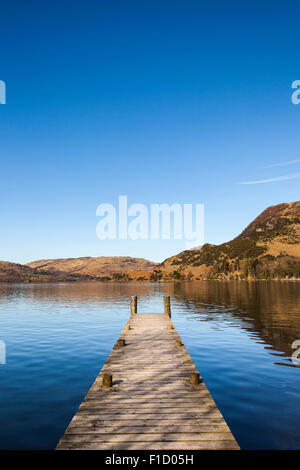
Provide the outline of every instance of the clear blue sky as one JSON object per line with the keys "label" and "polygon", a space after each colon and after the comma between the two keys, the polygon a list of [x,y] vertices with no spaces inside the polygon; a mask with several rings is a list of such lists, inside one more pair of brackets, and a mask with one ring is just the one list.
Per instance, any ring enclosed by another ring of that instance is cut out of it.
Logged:
{"label": "clear blue sky", "polygon": [[[0,105],[1,205],[0,259],[22,263],[41,258],[112,255],[128,255],[160,260],[185,249],[182,241],[100,241],[96,236],[96,207],[103,202],[117,203],[118,195],[128,195],[128,203],[205,203],[205,242],[219,243],[232,239],[268,205],[299,200],[300,146],[300,106],[291,104],[291,83],[300,77],[300,2],[240,1],[89,1],[17,1],[1,2],[0,42],[1,46],[0,77],[7,85],[7,105]],[[291,179],[244,185],[238,183],[279,178],[287,175],[297,175]]]}

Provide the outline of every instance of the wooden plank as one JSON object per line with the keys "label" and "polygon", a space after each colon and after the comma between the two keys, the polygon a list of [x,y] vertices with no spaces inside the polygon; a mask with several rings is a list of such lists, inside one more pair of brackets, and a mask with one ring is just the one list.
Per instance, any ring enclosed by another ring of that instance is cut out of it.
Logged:
{"label": "wooden plank", "polygon": [[[134,395],[135,396],[129,396],[128,393],[123,393],[120,391],[118,391],[117,397],[119,401],[129,401],[136,400],[140,401],[149,400],[164,402],[170,399],[180,401],[191,401],[196,399],[201,400],[211,396],[207,389],[198,389],[195,391],[189,390],[190,393],[180,391],[175,393],[173,392],[168,392],[162,395],[159,393],[150,393],[148,390],[146,393],[138,389]],[[110,393],[104,392],[97,390],[99,391],[91,391],[86,395],[85,399],[101,399],[101,401],[110,400],[116,400],[116,393]]]}
{"label": "wooden plank", "polygon": [[80,430],[77,434],[66,432],[64,438],[65,442],[91,442],[98,443],[105,442],[109,443],[126,442],[130,442],[133,438],[135,442],[178,442],[217,441],[221,440],[226,441],[231,440],[231,432],[216,433],[212,432],[190,433],[185,432],[171,433],[166,433],[162,432],[158,433],[142,433],[144,434],[137,433],[133,436],[131,433],[130,438],[126,432],[125,434],[117,432],[111,434],[105,433],[99,433],[95,435],[94,433],[80,433]]}
{"label": "wooden plank", "polygon": [[[104,419],[117,419],[121,420],[136,419],[140,419],[142,416],[144,419],[155,420],[165,420],[165,423],[178,418],[193,419],[207,417],[208,415],[207,411],[202,413],[192,413],[184,412],[180,413],[176,411],[172,413],[144,413],[125,412],[113,413],[108,411],[102,410],[92,410],[90,409],[86,411],[80,411],[76,412],[82,416],[96,417]],[[209,414],[210,417],[217,418],[221,418],[222,416],[220,412],[212,408],[211,412]]]}
{"label": "wooden plank", "polygon": [[184,451],[189,450],[239,450],[239,446],[235,440],[230,439],[226,441],[216,441],[180,442],[176,441],[172,442],[138,442],[110,443],[84,442],[77,442],[73,443],[60,441],[56,448],[58,450],[136,450],[180,450]]}
{"label": "wooden plank", "polygon": [[[190,385],[189,375],[198,371],[184,345],[175,348],[175,343],[181,340],[168,315],[162,314],[134,314],[129,319],[130,330],[123,329],[119,338],[125,340],[125,347],[114,346],[106,362],[59,442],[56,449],[155,450],[231,449],[239,448],[229,428],[202,380],[198,385]],[[102,378],[103,374],[113,374],[112,388],[106,389],[102,388]],[[173,329],[167,331],[167,325],[172,325]]]}
{"label": "wooden plank", "polygon": [[84,417],[77,416],[75,421],[74,417],[66,431],[66,433],[77,427],[89,429],[97,429],[101,428],[101,432],[105,432],[105,429],[144,429],[149,433],[149,430],[174,429],[183,431],[187,429],[192,429],[196,432],[200,432],[199,429],[208,430],[212,428],[216,428],[229,429],[227,425],[222,418],[200,419],[186,419],[178,418],[165,423],[160,420],[138,419],[124,420],[120,421],[117,419],[113,420],[109,419],[98,419],[93,416],[88,419]]}
{"label": "wooden plank", "polygon": [[120,407],[119,409],[108,408],[104,405],[100,404],[96,406],[85,406],[79,407],[77,413],[93,414],[101,415],[105,414],[113,415],[117,413],[120,417],[125,414],[130,415],[136,415],[143,414],[148,416],[149,414],[154,415],[159,415],[168,416],[184,414],[187,416],[196,415],[202,415],[213,414],[220,415],[219,410],[213,405],[209,406],[198,407],[194,409],[190,407],[191,408],[167,407],[162,409],[146,408],[148,409],[140,408],[142,409],[136,408],[134,409],[129,407],[124,409]]}
{"label": "wooden plank", "polygon": [[[205,407],[209,408],[216,405],[212,399],[208,399],[186,403],[186,401],[178,402],[174,402],[171,398],[167,401],[161,402],[150,402],[145,401],[144,403],[135,401],[126,403],[122,402],[111,401],[101,402],[105,404],[105,409],[112,409],[116,408],[117,410],[134,409],[148,409],[153,410],[154,408],[160,412],[162,409],[166,409],[167,406],[169,410],[170,409],[187,409],[191,408],[194,410]],[[86,399],[81,403],[80,409],[84,408],[95,407],[99,406],[99,400],[95,399]]]}
{"label": "wooden plank", "polygon": [[96,398],[101,399],[101,402],[104,401],[116,400],[116,397],[121,401],[125,400],[128,401],[136,400],[141,401],[149,399],[150,400],[161,400],[166,401],[170,399],[177,400],[187,400],[187,401],[196,399],[201,400],[203,399],[201,398],[212,397],[207,390],[199,391],[199,395],[196,391],[190,393],[167,391],[162,395],[156,391],[151,391],[152,389],[144,391],[139,390],[132,396],[127,392],[125,392],[119,389],[117,395],[114,393],[104,393],[96,391],[90,391],[86,396],[86,398]]}
{"label": "wooden plank", "polygon": [[65,434],[109,434],[113,433],[126,434],[143,434],[162,433],[193,433],[191,434],[210,432],[219,433],[230,432],[229,427],[225,424],[221,422],[219,425],[215,424],[210,425],[206,424],[191,425],[182,423],[175,425],[152,425],[154,424],[139,426],[132,424],[131,426],[115,425],[104,426],[101,424],[97,425],[90,423],[83,422],[82,424],[70,424]]}
{"label": "wooden plank", "polygon": [[[118,407],[126,405],[134,406],[138,406],[149,405],[159,407],[164,407],[169,404],[176,405],[193,405],[202,404],[207,401],[211,401],[209,395],[204,395],[203,397],[185,398],[180,398],[171,397],[162,399],[158,398],[149,398],[149,401],[145,396],[140,397],[126,398],[120,398],[117,403],[114,397],[110,397],[106,398],[102,397],[101,403],[109,405],[113,404],[117,404]],[[89,404],[96,402],[99,402],[99,397],[86,397],[82,403]]]}

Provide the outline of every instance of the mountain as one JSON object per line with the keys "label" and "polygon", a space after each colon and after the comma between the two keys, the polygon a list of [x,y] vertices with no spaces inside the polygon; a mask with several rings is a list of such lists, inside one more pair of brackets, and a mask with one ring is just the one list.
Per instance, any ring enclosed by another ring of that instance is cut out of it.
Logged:
{"label": "mountain", "polygon": [[120,257],[89,257],[39,260],[23,265],[4,261],[0,261],[0,282],[40,282],[94,280],[174,280],[209,279],[237,279],[300,278],[300,201],[272,206],[266,209],[252,222],[247,226],[243,232],[231,241],[218,245],[207,244],[180,253],[167,259],[162,263],[158,265],[142,258]]}
{"label": "mountain", "polygon": [[200,247],[184,251],[167,259],[156,267],[151,278],[152,280],[169,279],[257,279],[280,278],[300,278],[300,201],[284,203],[266,208],[253,222],[247,226],[243,232],[234,239],[226,243],[219,245],[206,244]]}
{"label": "mountain", "polygon": [[54,259],[40,260],[28,263],[26,266],[34,268],[40,272],[46,271],[51,272],[61,272],[71,274],[92,276],[93,278],[119,280],[132,280],[130,279],[148,280],[153,270],[158,265],[142,258],[122,257],[108,257],[102,256],[100,257],[84,257],[76,258]]}
{"label": "mountain", "polygon": [[90,276],[82,276],[59,272],[51,271],[53,272],[45,271],[41,271],[37,269],[28,266],[4,261],[0,261],[0,282],[47,282],[87,280],[94,279]]}

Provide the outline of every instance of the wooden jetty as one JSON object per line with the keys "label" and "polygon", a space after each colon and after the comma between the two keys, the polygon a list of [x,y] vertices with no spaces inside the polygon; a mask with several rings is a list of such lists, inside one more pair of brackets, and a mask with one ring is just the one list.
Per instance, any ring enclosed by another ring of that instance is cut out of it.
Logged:
{"label": "wooden jetty", "polygon": [[137,314],[137,297],[131,297],[131,316],[99,374],[55,449],[62,450],[199,450],[209,449],[213,450],[240,449],[223,417],[200,376],[196,367],[171,321],[170,298],[164,298],[165,314]]}

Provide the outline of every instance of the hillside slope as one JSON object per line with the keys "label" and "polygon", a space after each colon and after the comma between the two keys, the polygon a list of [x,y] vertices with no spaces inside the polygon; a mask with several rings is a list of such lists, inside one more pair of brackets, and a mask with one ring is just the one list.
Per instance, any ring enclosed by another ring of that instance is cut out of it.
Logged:
{"label": "hillside slope", "polygon": [[300,278],[300,201],[289,203],[285,203],[267,208],[252,222],[246,228],[239,236],[229,242],[218,245],[206,244],[197,249],[187,250],[175,256],[169,258],[155,268],[152,276],[152,280],[167,279],[239,279],[296,278]]}
{"label": "hillside slope", "polygon": [[70,274],[87,275],[99,278],[125,279],[128,278],[133,279],[142,278],[149,279],[151,273],[156,266],[156,264],[142,258],[122,257],[103,257],[85,257],[60,259],[40,260],[28,263],[27,266],[34,268],[40,271],[57,271]]}
{"label": "hillside slope", "polygon": [[54,282],[69,281],[86,280],[90,280],[93,278],[89,276],[82,276],[59,272],[39,271],[38,269],[32,268],[28,266],[10,262],[4,261],[0,261],[0,282]]}

